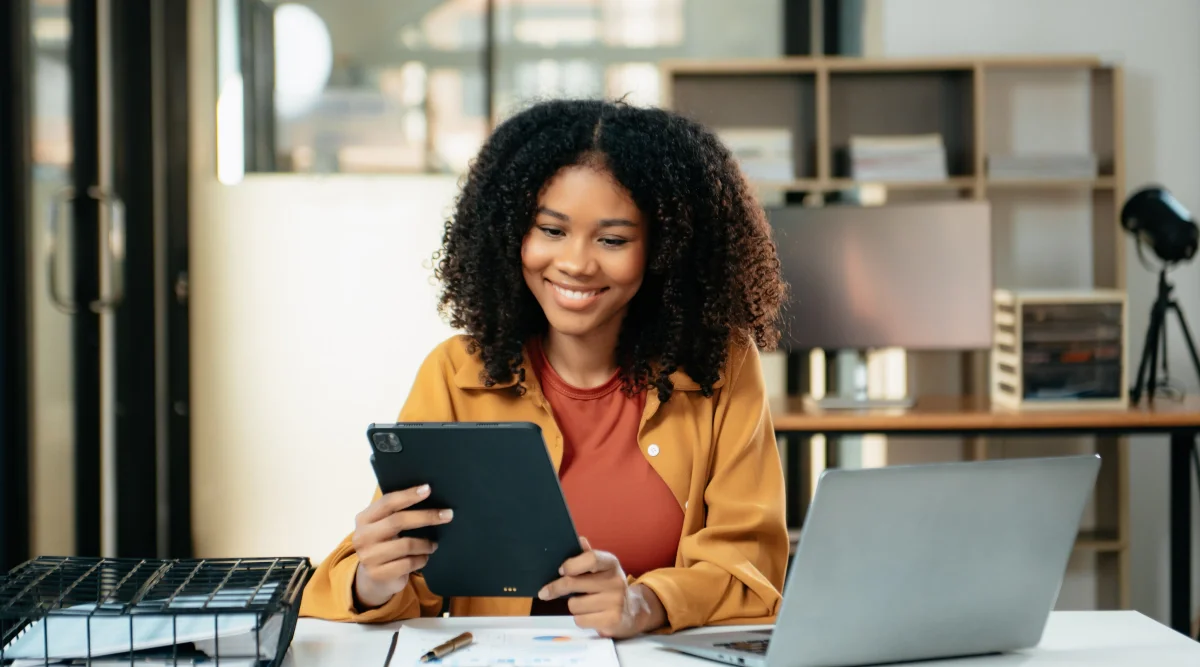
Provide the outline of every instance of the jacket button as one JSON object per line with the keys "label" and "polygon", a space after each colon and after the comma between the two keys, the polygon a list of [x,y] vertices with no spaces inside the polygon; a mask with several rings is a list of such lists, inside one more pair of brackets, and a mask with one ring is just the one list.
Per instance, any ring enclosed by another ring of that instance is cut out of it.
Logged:
{"label": "jacket button", "polygon": [[648,456],[654,457],[658,455],[660,451],[659,445],[655,444],[651,444],[647,449]]}

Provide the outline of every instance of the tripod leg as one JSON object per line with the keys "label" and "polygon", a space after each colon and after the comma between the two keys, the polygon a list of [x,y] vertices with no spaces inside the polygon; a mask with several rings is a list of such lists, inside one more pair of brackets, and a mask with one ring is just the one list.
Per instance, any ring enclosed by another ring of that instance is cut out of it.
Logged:
{"label": "tripod leg", "polygon": [[1158,383],[1158,364],[1160,348],[1160,338],[1165,330],[1164,322],[1165,318],[1165,307],[1158,309],[1159,316],[1156,319],[1154,325],[1155,330],[1154,335],[1155,342],[1151,352],[1149,375],[1149,379],[1147,387],[1147,397],[1152,402],[1155,395]]}
{"label": "tripod leg", "polygon": [[1132,402],[1137,404],[1145,387],[1146,374],[1152,364],[1152,358],[1157,345],[1158,336],[1159,306],[1157,300],[1152,309],[1137,373],[1136,381],[1130,395]]}
{"label": "tripod leg", "polygon": [[1190,354],[1193,365],[1197,375],[1197,379],[1200,380],[1200,355],[1198,355],[1196,346],[1193,340],[1182,310],[1179,306],[1177,302],[1171,301],[1170,308],[1174,311],[1177,316],[1179,324],[1183,334],[1185,344]]}
{"label": "tripod leg", "polygon": [[[1153,400],[1157,378],[1156,368],[1158,349],[1158,342],[1164,316],[1164,306],[1157,300],[1151,312],[1150,322],[1147,331],[1142,360],[1138,375],[1138,396],[1144,388],[1149,399]],[[1149,384],[1142,385],[1147,371],[1149,372]],[[1136,402],[1137,395],[1134,396]]]}
{"label": "tripod leg", "polygon": [[1168,329],[1165,316],[1160,331],[1160,347],[1159,352],[1161,361],[1160,366],[1162,373],[1164,385],[1169,382],[1169,356],[1167,343],[1168,335],[1167,333]]}

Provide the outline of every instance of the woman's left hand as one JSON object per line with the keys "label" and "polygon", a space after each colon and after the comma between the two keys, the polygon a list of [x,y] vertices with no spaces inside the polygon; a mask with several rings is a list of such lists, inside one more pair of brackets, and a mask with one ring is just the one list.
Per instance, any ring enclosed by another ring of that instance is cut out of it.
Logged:
{"label": "woman's left hand", "polygon": [[580,539],[584,553],[566,561],[560,569],[561,577],[543,588],[538,594],[541,600],[552,600],[571,594],[577,594],[568,600],[568,608],[580,628],[595,629],[602,636],[617,639],[632,637],[661,627],[667,621],[665,610],[656,594],[646,586],[637,583],[631,587],[617,558],[611,553],[592,549],[585,537]]}

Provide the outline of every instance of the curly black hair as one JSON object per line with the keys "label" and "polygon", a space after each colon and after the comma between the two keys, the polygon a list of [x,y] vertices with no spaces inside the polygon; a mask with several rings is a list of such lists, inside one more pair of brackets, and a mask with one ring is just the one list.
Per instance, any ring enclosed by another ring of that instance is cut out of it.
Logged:
{"label": "curly black hair", "polygon": [[554,100],[537,102],[497,126],[470,166],[435,258],[436,274],[442,285],[438,311],[467,335],[485,367],[483,381],[490,386],[511,381],[520,369],[525,342],[546,331],[549,322],[522,278],[521,243],[533,226],[539,194],[551,178],[564,167],[585,164],[603,167],[625,188],[648,222],[646,273],[621,326],[616,353],[624,392],[633,393],[654,386],[661,401],[668,401],[675,387],[668,377],[681,368],[711,397],[733,341],[772,350],[779,340],[779,312],[786,293],[769,224],[732,156],[715,135],[698,123],[670,111],[601,100]]}

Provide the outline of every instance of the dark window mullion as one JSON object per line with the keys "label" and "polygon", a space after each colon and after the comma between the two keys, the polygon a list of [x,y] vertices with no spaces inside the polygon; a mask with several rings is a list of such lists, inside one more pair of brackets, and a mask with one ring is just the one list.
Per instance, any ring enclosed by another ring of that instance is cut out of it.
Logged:
{"label": "dark window mullion", "polygon": [[31,185],[30,110],[32,98],[30,94],[31,48],[27,0],[0,2],[0,390],[0,572],[6,572],[30,556],[29,420],[28,271],[26,255]]}
{"label": "dark window mullion", "polygon": [[98,556],[101,551],[101,428],[100,317],[88,306],[99,297],[99,201],[88,193],[99,184],[99,147],[97,9],[95,2],[69,2],[71,34],[68,57],[71,76],[72,143],[74,156],[72,179],[74,194],[71,207],[72,251],[70,261],[73,284],[72,296],[76,306],[72,317],[74,381],[75,527],[77,555]]}
{"label": "dark window mullion", "polygon": [[189,132],[190,124],[188,55],[188,2],[161,2],[161,21],[155,24],[161,32],[162,51],[156,54],[163,68],[159,93],[164,115],[160,139],[164,154],[162,158],[165,219],[162,224],[165,274],[155,276],[165,287],[158,308],[165,309],[167,382],[165,413],[158,416],[166,421],[166,461],[159,467],[165,474],[168,525],[165,543],[165,558],[191,558],[194,554],[191,520],[190,418],[190,375],[188,289],[189,191]]}
{"label": "dark window mullion", "polygon": [[157,166],[155,161],[152,69],[154,62],[151,34],[151,4],[140,0],[112,0],[110,22],[112,26],[113,174],[115,194],[125,203],[125,229],[124,296],[115,308],[116,392],[116,556],[121,557],[151,557],[158,553],[157,488],[157,422],[156,333],[155,215]]}

